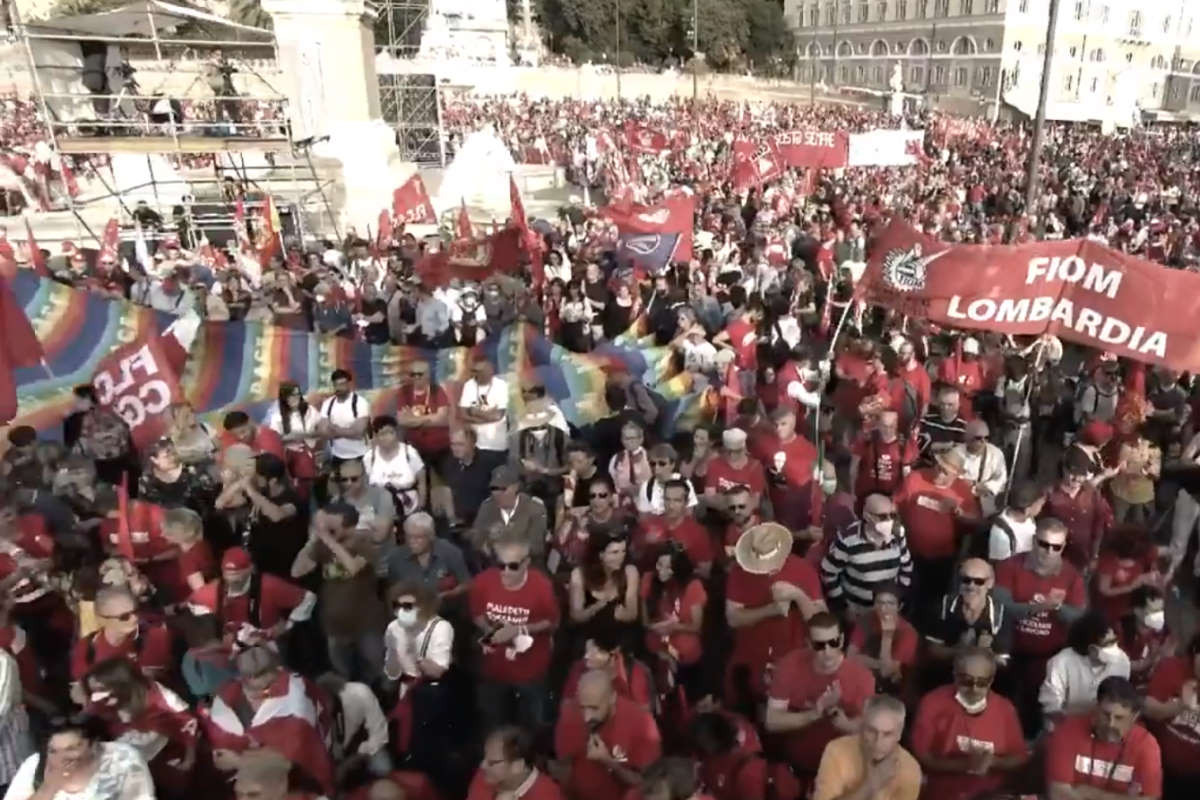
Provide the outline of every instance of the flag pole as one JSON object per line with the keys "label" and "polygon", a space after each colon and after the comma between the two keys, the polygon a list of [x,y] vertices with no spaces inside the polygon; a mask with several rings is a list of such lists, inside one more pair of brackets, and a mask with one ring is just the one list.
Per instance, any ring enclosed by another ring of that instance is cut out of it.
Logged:
{"label": "flag pole", "polygon": [[[822,464],[824,460],[824,449],[820,429],[821,413],[822,405],[819,401],[814,418],[813,435],[818,457],[814,469],[814,479],[820,479]],[[829,372],[832,373],[832,362],[837,340],[840,336],[854,302],[852,297],[847,303],[829,344],[826,359],[829,364]],[[822,374],[822,384],[828,380],[830,374]],[[830,289],[831,293],[833,289],[831,285]]]}

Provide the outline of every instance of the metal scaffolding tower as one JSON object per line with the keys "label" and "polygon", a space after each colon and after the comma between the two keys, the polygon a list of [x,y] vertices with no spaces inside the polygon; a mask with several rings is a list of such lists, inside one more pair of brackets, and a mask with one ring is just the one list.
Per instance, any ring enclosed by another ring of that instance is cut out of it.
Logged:
{"label": "metal scaffolding tower", "polygon": [[377,50],[385,52],[395,58],[410,58],[416,55],[419,49],[429,10],[429,0],[373,0],[369,4],[376,14],[375,35]]}

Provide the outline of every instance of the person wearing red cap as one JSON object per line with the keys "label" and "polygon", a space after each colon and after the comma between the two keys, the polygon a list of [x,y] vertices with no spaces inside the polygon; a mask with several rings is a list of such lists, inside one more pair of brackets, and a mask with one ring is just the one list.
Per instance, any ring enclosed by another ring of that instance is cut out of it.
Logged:
{"label": "person wearing red cap", "polygon": [[259,572],[253,568],[249,553],[239,546],[225,551],[221,559],[221,577],[198,588],[186,601],[193,614],[213,614],[218,615],[226,645],[238,644],[243,646],[276,641],[295,624],[309,619],[316,604],[315,594],[272,574]]}

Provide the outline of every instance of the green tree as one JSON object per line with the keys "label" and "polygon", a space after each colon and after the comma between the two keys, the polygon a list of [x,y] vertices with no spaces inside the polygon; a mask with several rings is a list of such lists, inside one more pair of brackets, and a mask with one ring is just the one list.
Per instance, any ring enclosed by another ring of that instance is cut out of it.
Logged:
{"label": "green tree", "polygon": [[793,33],[786,23],[782,5],[775,0],[748,0],[747,9],[748,37],[746,51],[748,57],[752,64],[760,66],[773,59],[792,59],[795,42]]}
{"label": "green tree", "polygon": [[698,33],[700,49],[704,53],[709,64],[720,68],[732,66],[744,51],[749,37],[749,26],[746,10],[747,0],[699,0],[698,14],[699,20]]}

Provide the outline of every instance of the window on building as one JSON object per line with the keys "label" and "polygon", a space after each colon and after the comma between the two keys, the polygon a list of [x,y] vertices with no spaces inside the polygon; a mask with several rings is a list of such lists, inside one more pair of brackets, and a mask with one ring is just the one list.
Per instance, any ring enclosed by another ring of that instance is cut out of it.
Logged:
{"label": "window on building", "polygon": [[1126,53],[1125,59],[1127,63],[1131,63],[1133,59],[1133,54],[1131,51],[1130,53]]}
{"label": "window on building", "polygon": [[1162,29],[1164,34],[1170,33],[1172,25],[1172,19],[1169,15],[1164,18],[1163,23]]}
{"label": "window on building", "polygon": [[886,21],[888,14],[888,6],[887,2],[879,2],[877,5],[877,21]]}
{"label": "window on building", "polygon": [[999,0],[985,0],[985,13],[990,14],[994,14],[999,13]]}
{"label": "window on building", "polygon": [[1074,7],[1074,19],[1078,21],[1082,20],[1084,16],[1085,5],[1082,0],[1076,0]]}
{"label": "window on building", "polygon": [[1105,60],[1105,55],[1103,49],[1098,48],[1091,51],[1089,58],[1092,62],[1101,63]]}
{"label": "window on building", "polygon": [[973,0],[960,0],[960,14],[965,16],[973,14]]}
{"label": "window on building", "polygon": [[984,46],[985,51],[990,52],[994,51],[996,46],[995,40],[991,38],[986,38]]}
{"label": "window on building", "polygon": [[991,85],[992,79],[992,67],[984,67],[980,68],[978,81],[981,86],[985,88]]}
{"label": "window on building", "polygon": [[814,5],[809,8],[809,23],[811,27],[817,27],[819,24],[820,11],[818,6]]}
{"label": "window on building", "polygon": [[1019,0],[1018,8],[1018,12],[1026,15],[1029,11],[1029,0]]}
{"label": "window on building", "polygon": [[939,65],[934,67],[932,75],[933,75],[933,83],[937,85],[941,85],[945,83],[945,66]]}
{"label": "window on building", "polygon": [[1156,83],[1152,84],[1152,98],[1158,98],[1159,94],[1160,84],[1156,82]]}
{"label": "window on building", "polygon": [[855,77],[857,82],[861,84],[865,77],[865,66],[860,64],[855,69]]}
{"label": "window on building", "polygon": [[825,15],[827,28],[835,24],[835,7],[833,4],[826,6],[826,11]]}
{"label": "window on building", "polygon": [[909,51],[911,55],[918,56],[927,55],[929,51],[928,43],[923,39],[914,39],[910,45]]}
{"label": "window on building", "polygon": [[866,23],[869,19],[869,7],[867,3],[860,3],[859,7],[858,20],[859,23]]}
{"label": "window on building", "polygon": [[[923,67],[919,66],[910,67],[910,83],[915,86],[923,85],[925,80],[925,71]],[[1196,89],[1192,93],[1200,95],[1200,85],[1197,85]]]}
{"label": "window on building", "polygon": [[877,65],[873,68],[872,75],[872,79],[874,84],[878,85],[883,83],[883,75],[884,73],[882,65]]}
{"label": "window on building", "polygon": [[1166,68],[1166,59],[1160,53],[1152,60],[1151,64],[1151,68],[1160,70]]}
{"label": "window on building", "polygon": [[1180,99],[1182,92],[1182,88],[1178,82],[1172,82],[1168,93],[1170,101],[1177,101]]}
{"label": "window on building", "polygon": [[1135,10],[1130,13],[1129,20],[1129,33],[1131,36],[1140,37],[1142,33],[1142,16],[1141,11]]}
{"label": "window on building", "polygon": [[948,45],[945,39],[937,42],[935,47],[936,51],[940,53],[944,53],[947,51]]}
{"label": "window on building", "polygon": [[1076,46],[1069,47],[1069,55],[1072,59],[1076,57],[1078,51]]}
{"label": "window on building", "polygon": [[1099,78],[1091,78],[1090,89],[1090,93],[1094,94],[1097,93],[1099,86]]}
{"label": "window on building", "polygon": [[898,0],[897,7],[897,19],[902,21],[907,18],[907,11],[908,5],[907,0]]}
{"label": "window on building", "polygon": [[1100,21],[1102,24],[1106,24],[1109,22],[1110,14],[1110,9],[1108,5],[1102,5],[1100,12]]}
{"label": "window on building", "polygon": [[1018,40],[1013,42],[1013,51],[1020,52],[1024,44]]}
{"label": "window on building", "polygon": [[851,22],[852,9],[850,4],[846,3],[841,8],[841,20],[842,24],[850,24]]}
{"label": "window on building", "polygon": [[935,0],[935,16],[944,17],[949,15],[949,0]]}
{"label": "window on building", "polygon": [[1200,103],[1200,82],[1192,86],[1189,96],[1189,102],[1194,103]]}
{"label": "window on building", "polygon": [[849,67],[845,65],[839,66],[839,80],[844,83],[848,81],[850,73],[849,71]]}
{"label": "window on building", "polygon": [[917,12],[918,18],[923,19],[928,18],[929,0],[917,0]]}
{"label": "window on building", "polygon": [[954,70],[954,86],[965,86],[967,85],[969,73],[967,67],[959,67]]}

